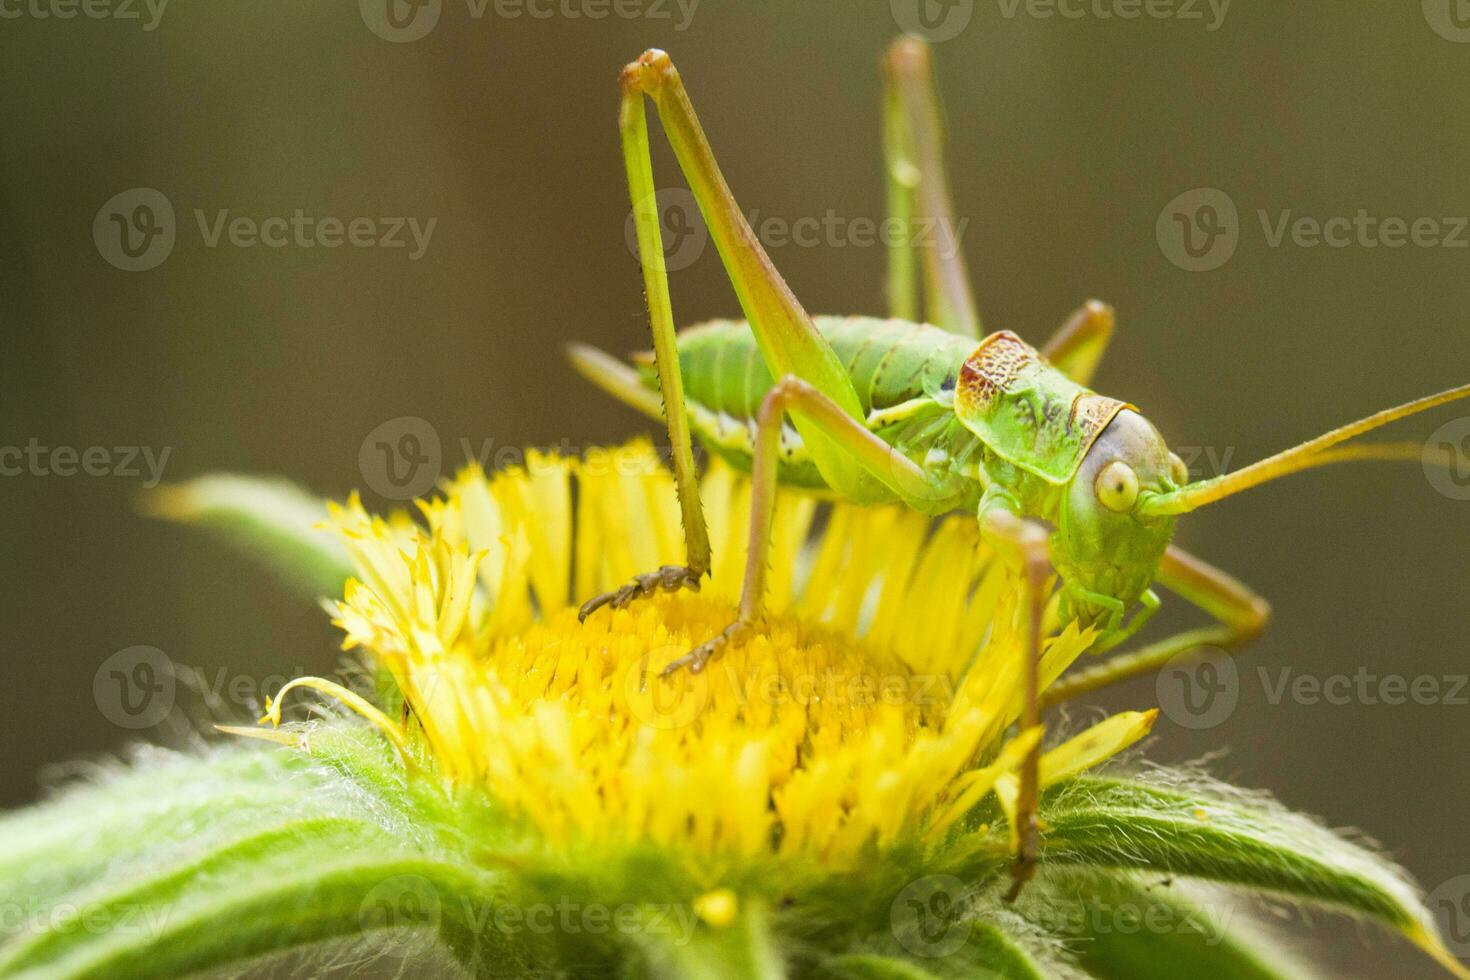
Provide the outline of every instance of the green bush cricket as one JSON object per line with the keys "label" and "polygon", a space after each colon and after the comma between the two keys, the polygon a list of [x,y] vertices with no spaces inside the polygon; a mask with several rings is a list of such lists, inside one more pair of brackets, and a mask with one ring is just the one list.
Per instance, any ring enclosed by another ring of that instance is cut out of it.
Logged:
{"label": "green bush cricket", "polygon": [[[665,669],[700,671],[719,650],[759,626],[776,485],[794,483],[869,505],[898,502],[932,515],[961,510],[977,514],[983,539],[1020,570],[1028,594],[1031,640],[1023,727],[1039,725],[1042,707],[1164,666],[1174,658],[1208,646],[1236,651],[1265,628],[1270,606],[1241,583],[1169,543],[1177,515],[1292,472],[1357,459],[1421,459],[1417,444],[1341,444],[1388,423],[1470,395],[1470,384],[1377,413],[1234,472],[1193,483],[1183,462],[1134,407],[1087,389],[1115,323],[1110,307],[1093,301],[1076,312],[1039,352],[1008,331],[982,334],[957,235],[942,249],[929,242],[900,244],[889,251],[889,318],[809,317],[777,272],[726,185],[676,70],[666,53],[651,49],[622,71],[620,129],[655,349],[635,367],[582,345],[571,351],[576,367],[611,394],[667,424],[686,539],[686,566],[665,566],[582,606],[583,618],[605,605],[618,607],[661,590],[696,589],[710,567],[710,547],[697,486],[691,437],[752,472],[752,512],[745,579],[736,622]],[[941,113],[926,45],[900,38],[885,56],[884,136],[890,214],[910,227],[916,221],[948,233],[955,227],[943,163]],[[654,104],[746,316],[676,332],[668,286],[644,99]],[[1043,616],[1054,572],[1059,581],[1059,618],[1099,630],[1094,650],[1108,650],[1132,636],[1161,605],[1151,585],[1160,583],[1217,620],[1101,662],[1041,692],[1038,674]],[[1023,766],[1017,810],[1018,852],[1013,893],[1031,876],[1040,837],[1036,815],[1039,749]],[[919,320],[920,293],[929,323]]]}

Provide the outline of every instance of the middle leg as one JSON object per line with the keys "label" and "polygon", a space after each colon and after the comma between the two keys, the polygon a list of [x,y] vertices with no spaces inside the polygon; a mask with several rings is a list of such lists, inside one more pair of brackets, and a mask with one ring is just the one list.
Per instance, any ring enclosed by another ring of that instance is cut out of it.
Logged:
{"label": "middle leg", "polygon": [[899,499],[920,500],[930,486],[930,480],[919,466],[870,431],[812,385],[794,375],[786,375],[765,396],[758,411],[756,435],[753,446],[748,553],[737,619],[720,633],[663,669],[664,677],[684,667],[697,674],[723,647],[744,637],[760,620],[769,558],[783,418],[788,411],[803,418],[844,452],[853,462],[889,488]]}

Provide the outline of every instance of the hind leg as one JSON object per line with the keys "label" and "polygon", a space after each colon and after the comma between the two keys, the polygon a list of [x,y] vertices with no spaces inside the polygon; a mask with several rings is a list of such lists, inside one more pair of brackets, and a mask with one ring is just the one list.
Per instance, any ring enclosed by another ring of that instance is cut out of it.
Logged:
{"label": "hind leg", "polygon": [[925,318],[951,332],[978,338],[982,331],[961,246],[963,224],[955,219],[943,157],[943,114],[927,44],[905,36],[892,43],[884,58],[884,147],[888,186],[888,214],[901,229],[898,241],[890,243],[887,289],[891,315],[906,320],[919,320],[918,296],[914,280],[922,273]]}
{"label": "hind leg", "polygon": [[[767,364],[774,377],[797,376],[827,398],[855,422],[861,417],[861,403],[843,366],[785,283],[749,226],[722,175],[675,66],[664,52],[650,49],[621,74],[620,133],[643,271],[665,418],[667,422],[686,539],[686,565],[666,567],[639,577],[623,588],[591,600],[581,609],[584,617],[602,606],[619,606],[665,589],[696,588],[710,566],[710,546],[699,495],[681,375],[650,152],[644,99],[652,100]],[[820,428],[802,416],[794,420],[825,482],[840,494],[851,494],[867,487],[865,472]]]}

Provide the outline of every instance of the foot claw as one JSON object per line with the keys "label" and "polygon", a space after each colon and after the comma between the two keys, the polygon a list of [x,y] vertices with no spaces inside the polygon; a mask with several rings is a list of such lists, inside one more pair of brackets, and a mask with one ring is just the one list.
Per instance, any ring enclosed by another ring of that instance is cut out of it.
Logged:
{"label": "foot claw", "polygon": [[666,565],[653,572],[635,576],[631,582],[616,590],[597,596],[583,604],[578,613],[579,621],[584,622],[593,612],[605,606],[615,609],[623,608],[635,601],[653,595],[660,591],[671,592],[684,587],[697,592],[700,588],[700,580],[704,573],[686,566]]}
{"label": "foot claw", "polygon": [[687,667],[691,674],[699,674],[711,659],[717,655],[725,646],[742,638],[751,629],[751,623],[737,620],[719,634],[692,650],[684,656],[668,664],[659,674],[660,678],[665,678]]}

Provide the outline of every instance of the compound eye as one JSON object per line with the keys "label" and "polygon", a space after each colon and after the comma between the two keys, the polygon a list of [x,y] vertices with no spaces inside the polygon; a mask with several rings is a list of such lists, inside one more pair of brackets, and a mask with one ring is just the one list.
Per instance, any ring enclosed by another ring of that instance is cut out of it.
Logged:
{"label": "compound eye", "polygon": [[1176,486],[1184,486],[1190,482],[1190,476],[1187,465],[1177,454],[1170,452],[1169,458],[1171,478]]}
{"label": "compound eye", "polygon": [[1095,482],[1095,495],[1105,508],[1115,512],[1124,513],[1131,511],[1139,496],[1139,482],[1135,471],[1127,464],[1119,460],[1112,461],[1100,471]]}

